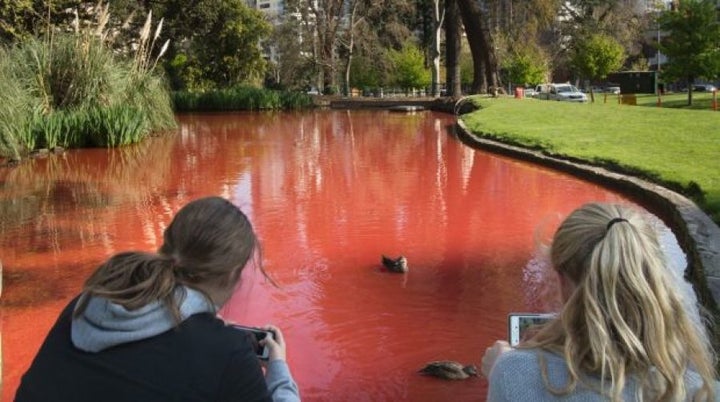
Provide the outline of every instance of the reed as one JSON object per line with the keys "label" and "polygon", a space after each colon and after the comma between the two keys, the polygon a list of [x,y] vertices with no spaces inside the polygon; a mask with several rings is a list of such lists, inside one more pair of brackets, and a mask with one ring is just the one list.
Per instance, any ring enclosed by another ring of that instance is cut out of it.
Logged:
{"label": "reed", "polygon": [[310,96],[302,93],[273,90],[244,86],[199,93],[182,91],[172,93],[172,99],[176,111],[186,112],[191,111],[221,111],[244,110],[264,110],[297,109],[313,106]]}
{"label": "reed", "polygon": [[171,99],[164,79],[155,70],[158,60],[167,48],[167,41],[159,52],[154,50],[155,41],[159,38],[162,25],[162,20],[151,35],[152,21],[150,14],[140,34],[139,45],[134,53],[125,58],[114,53],[105,28],[109,17],[107,6],[101,6],[96,17],[97,21],[93,28],[71,33],[55,33],[43,38],[32,38],[11,48],[0,48],[0,157],[16,159],[38,147],[120,146],[140,141],[151,132],[172,129],[175,125]]}

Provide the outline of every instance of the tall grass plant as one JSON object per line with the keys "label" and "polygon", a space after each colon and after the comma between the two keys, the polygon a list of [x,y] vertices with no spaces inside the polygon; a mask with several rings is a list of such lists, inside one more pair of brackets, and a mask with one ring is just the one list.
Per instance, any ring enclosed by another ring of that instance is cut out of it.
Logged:
{"label": "tall grass plant", "polygon": [[159,52],[152,51],[160,33],[162,20],[151,37],[151,14],[147,18],[134,54],[125,58],[113,52],[104,29],[109,17],[106,6],[98,8],[97,22],[93,29],[71,33],[52,33],[42,38],[31,38],[10,48],[0,48],[0,157],[17,159],[37,148],[97,146],[111,147],[124,145],[140,141],[151,132],[175,128],[175,123],[169,91],[163,77],[154,71],[158,59],[167,47],[167,41]]}

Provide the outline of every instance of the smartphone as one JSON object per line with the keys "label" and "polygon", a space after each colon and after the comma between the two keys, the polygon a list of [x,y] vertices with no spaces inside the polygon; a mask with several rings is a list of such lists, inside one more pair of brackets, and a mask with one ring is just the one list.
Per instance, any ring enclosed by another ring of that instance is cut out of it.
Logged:
{"label": "smartphone", "polygon": [[556,318],[556,314],[548,313],[510,313],[508,316],[508,339],[510,346],[515,347],[522,341],[528,339],[538,328],[540,326]]}
{"label": "smartphone", "polygon": [[270,339],[274,339],[274,333],[271,331],[265,330],[258,328],[232,324],[231,327],[243,331],[250,333],[253,337],[254,342],[253,342],[256,353],[258,357],[262,360],[267,360],[269,357],[269,350],[267,347],[259,345],[259,341],[269,337]]}

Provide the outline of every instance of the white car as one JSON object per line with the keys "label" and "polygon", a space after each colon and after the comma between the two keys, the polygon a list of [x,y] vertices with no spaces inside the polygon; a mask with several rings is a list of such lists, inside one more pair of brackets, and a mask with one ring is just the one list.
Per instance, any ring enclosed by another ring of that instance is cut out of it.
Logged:
{"label": "white car", "polygon": [[539,99],[574,102],[587,102],[587,95],[580,91],[574,86],[570,84],[542,84],[537,86],[537,91],[539,92],[535,97]]}

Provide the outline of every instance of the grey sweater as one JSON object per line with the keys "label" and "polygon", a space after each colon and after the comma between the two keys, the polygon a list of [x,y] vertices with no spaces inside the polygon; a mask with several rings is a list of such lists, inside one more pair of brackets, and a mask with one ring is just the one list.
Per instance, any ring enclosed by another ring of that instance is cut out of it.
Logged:
{"label": "grey sweater", "polygon": [[[549,392],[542,377],[540,362],[538,356],[543,355],[547,367],[548,381],[555,389],[562,389],[567,384],[569,377],[567,365],[562,357],[549,352],[537,349],[517,349],[502,354],[498,359],[492,369],[489,378],[489,388],[487,401],[494,402],[511,401],[515,402],[524,401],[535,401],[539,402],[550,401],[585,402],[608,401],[608,398],[585,385],[578,383],[575,390],[567,395],[557,396]],[[702,385],[702,379],[698,374],[690,371],[685,374],[686,387],[690,396],[686,401],[691,401],[694,394]],[[639,401],[637,383],[629,378],[623,391],[623,401]],[[593,386],[600,386],[599,379],[590,377],[582,379]]]}

